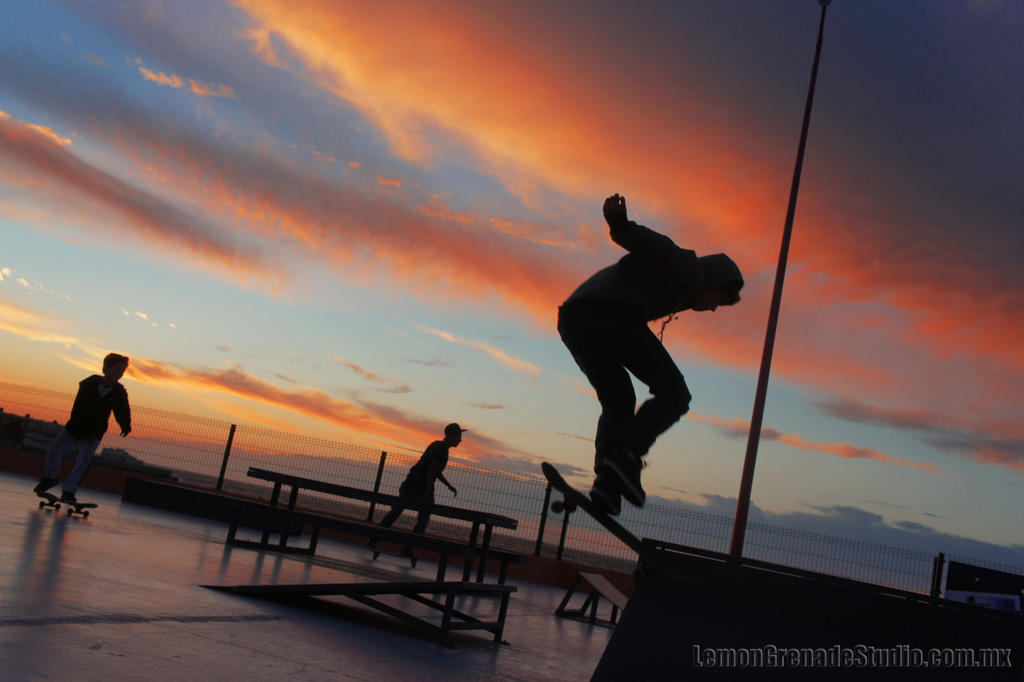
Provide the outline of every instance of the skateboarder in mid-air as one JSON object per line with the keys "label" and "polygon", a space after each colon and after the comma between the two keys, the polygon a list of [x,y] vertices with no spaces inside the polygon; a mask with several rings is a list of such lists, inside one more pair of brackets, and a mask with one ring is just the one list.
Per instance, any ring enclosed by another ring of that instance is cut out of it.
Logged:
{"label": "skateboarder in mid-air", "polygon": [[131,412],[126,390],[119,381],[129,365],[128,357],[111,352],[103,359],[103,375],[92,375],[81,381],[68,421],[47,449],[43,476],[34,488],[35,493],[43,493],[58,483],[58,479],[61,455],[66,451],[77,450],[76,463],[62,485],[61,502],[73,504],[77,502],[75,495],[82,478],[91,464],[93,455],[107,429],[111,411],[121,429],[121,437],[127,436],[131,431]]}
{"label": "skateboarder in mid-air", "polygon": [[[599,271],[581,284],[559,308],[558,329],[562,340],[597,393],[602,408],[595,439],[595,481],[589,495],[596,506],[612,516],[621,512],[621,497],[642,508],[646,495],[640,481],[643,459],[658,436],[688,411],[691,397],[683,376],[657,335],[649,328],[648,322],[686,310],[709,311],[739,302],[743,281],[739,268],[725,253],[697,257],[693,251],[678,247],[670,238],[628,219],[624,197],[616,194],[604,200],[603,212],[613,241],[629,252],[616,263]],[[636,411],[636,398],[629,372],[649,387],[652,396]]]}

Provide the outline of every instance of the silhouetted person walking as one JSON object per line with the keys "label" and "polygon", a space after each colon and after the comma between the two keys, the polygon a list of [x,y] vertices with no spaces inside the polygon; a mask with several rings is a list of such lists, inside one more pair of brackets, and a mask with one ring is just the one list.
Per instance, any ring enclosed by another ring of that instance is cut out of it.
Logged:
{"label": "silhouetted person walking", "polygon": [[[449,449],[458,446],[462,440],[463,429],[456,423],[451,423],[444,428],[444,439],[432,442],[412,467],[399,488],[399,495],[410,500],[434,503],[434,490],[436,481],[440,481],[457,497],[457,489],[449,483],[443,474],[449,458]],[[406,508],[400,504],[394,506],[383,518],[379,525],[383,527],[391,527]],[[424,534],[429,521],[430,512],[420,511],[413,532],[417,534]],[[404,550],[411,556],[411,547]],[[374,547],[376,543],[371,541],[370,546]]]}
{"label": "silhouetted person walking", "polygon": [[111,412],[121,428],[121,437],[127,436],[131,431],[131,414],[127,391],[119,381],[128,367],[129,361],[128,357],[111,352],[103,360],[103,375],[92,375],[81,381],[72,408],[69,420],[47,449],[43,476],[34,488],[35,492],[44,492],[58,483],[61,455],[67,451],[77,451],[75,464],[62,485],[61,502],[76,502],[75,494],[83,477],[91,464],[93,455],[107,429]]}
{"label": "silhouetted person walking", "polygon": [[[681,373],[648,322],[686,310],[709,311],[739,302],[743,279],[738,267],[725,253],[697,257],[693,251],[678,247],[670,238],[627,219],[625,198],[616,194],[604,200],[603,211],[613,241],[629,252],[616,263],[599,271],[580,285],[559,308],[558,329],[562,340],[597,393],[602,408],[595,439],[595,481],[590,493],[592,501],[613,516],[621,511],[621,497],[642,508],[646,495],[641,484],[642,459],[659,436],[689,410],[691,396]],[[630,373],[649,387],[652,395],[638,410]]]}

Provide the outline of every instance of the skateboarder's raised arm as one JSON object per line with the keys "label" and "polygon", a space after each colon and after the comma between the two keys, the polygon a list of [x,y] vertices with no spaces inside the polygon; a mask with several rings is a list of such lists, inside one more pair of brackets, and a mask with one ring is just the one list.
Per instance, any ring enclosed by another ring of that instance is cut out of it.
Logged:
{"label": "skateboarder's raised arm", "polygon": [[653,230],[628,219],[624,197],[615,194],[605,200],[603,208],[603,212],[610,229],[610,236],[614,242],[629,252],[640,256],[658,259],[673,253],[678,247],[670,238]]}

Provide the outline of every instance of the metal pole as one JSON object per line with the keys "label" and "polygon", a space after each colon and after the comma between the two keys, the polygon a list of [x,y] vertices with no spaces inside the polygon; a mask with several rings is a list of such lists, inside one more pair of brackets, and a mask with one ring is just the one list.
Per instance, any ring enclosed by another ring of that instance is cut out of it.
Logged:
{"label": "metal pole", "polygon": [[[380,456],[378,468],[373,489],[374,493],[380,493],[380,486],[387,455],[387,451],[382,451]],[[372,521],[375,509],[376,501],[371,501],[368,512],[367,521]]]}
{"label": "metal pole", "polygon": [[537,538],[534,553],[536,556],[540,556],[548,512],[548,507],[552,491],[552,487],[550,483],[547,486],[543,503]]}
{"label": "metal pole", "polygon": [[769,317],[743,469],[730,550],[731,555],[741,556],[745,534],[756,458],[762,424],[765,401],[781,301],[784,280],[800,181],[822,43],[826,9],[831,0],[819,0],[821,11],[817,41],[793,177],[782,241],[772,297]]}
{"label": "metal pole", "polygon": [[563,499],[563,520],[556,558],[562,561],[570,514],[574,511],[575,507],[571,508]]}
{"label": "metal pole", "polygon": [[236,425],[231,423],[228,438],[222,460],[222,463],[216,487],[216,491],[221,491],[225,477],[227,465],[231,450],[234,436],[236,431]]}
{"label": "metal pole", "polygon": [[942,579],[945,560],[944,552],[940,552],[933,560],[933,574],[930,594],[932,598],[938,598],[942,590]]}

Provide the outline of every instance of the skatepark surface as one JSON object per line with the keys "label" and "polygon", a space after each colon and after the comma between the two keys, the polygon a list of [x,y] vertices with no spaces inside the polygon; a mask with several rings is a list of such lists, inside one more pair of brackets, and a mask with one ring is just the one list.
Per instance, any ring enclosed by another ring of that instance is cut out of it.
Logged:
{"label": "skatepark surface", "polygon": [[553,616],[565,590],[515,579],[519,591],[512,595],[504,636],[508,645],[496,645],[485,632],[453,633],[448,648],[405,624],[348,600],[317,610],[217,592],[199,585],[329,583],[357,574],[393,579],[432,579],[437,564],[424,558],[414,570],[396,556],[374,561],[367,549],[322,538],[317,558],[308,558],[225,546],[226,524],[122,502],[120,496],[82,488],[79,499],[100,504],[87,519],[38,509],[39,499],[32,493],[33,477],[0,472],[0,679],[5,680],[272,680],[589,680],[612,634],[610,629]]}

